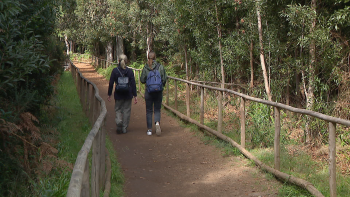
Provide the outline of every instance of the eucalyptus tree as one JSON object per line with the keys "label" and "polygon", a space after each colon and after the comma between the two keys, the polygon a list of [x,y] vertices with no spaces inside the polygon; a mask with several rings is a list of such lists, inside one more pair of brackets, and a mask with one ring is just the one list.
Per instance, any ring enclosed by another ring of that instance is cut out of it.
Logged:
{"label": "eucalyptus tree", "polygon": [[83,47],[87,45],[93,45],[95,55],[100,55],[99,46],[100,42],[107,44],[111,40],[111,36],[108,33],[107,29],[107,25],[104,21],[107,15],[108,11],[108,5],[107,0],[76,0],[77,6],[74,12],[77,17],[76,29],[74,29],[74,35],[78,43]]}
{"label": "eucalyptus tree", "polygon": [[[341,34],[344,27],[337,29],[338,25],[344,24],[342,17],[349,19],[349,14],[343,11],[350,9],[346,5],[347,1],[326,1],[320,2],[313,0],[302,4],[294,4],[288,5],[287,9],[281,15],[286,18],[290,25],[290,30],[289,35],[292,42],[297,43],[299,56],[297,59],[298,65],[302,78],[302,83],[301,87],[302,91],[305,95],[307,109],[322,109],[320,104],[329,101],[332,89],[337,87],[340,77],[338,72],[336,72],[341,65],[344,59],[344,48],[350,48],[342,43],[341,37],[335,36]],[[311,128],[311,120],[307,120],[306,131],[306,142],[310,143],[315,137],[320,135],[319,131]]]}
{"label": "eucalyptus tree", "polygon": [[74,12],[76,8],[76,1],[74,0],[64,0],[60,6],[59,7],[60,10],[58,20],[57,18],[58,23],[57,28],[59,36],[64,37],[66,46],[66,52],[68,56],[70,50],[71,52],[72,50],[72,41],[75,40],[74,35],[74,30],[79,28],[75,28],[77,25],[77,17]]}

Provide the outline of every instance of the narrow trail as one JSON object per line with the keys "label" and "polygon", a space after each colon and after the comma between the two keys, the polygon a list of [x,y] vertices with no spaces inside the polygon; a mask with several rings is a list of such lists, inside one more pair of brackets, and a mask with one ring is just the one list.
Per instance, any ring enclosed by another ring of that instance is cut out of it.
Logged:
{"label": "narrow trail", "polygon": [[106,126],[107,134],[111,140],[116,151],[118,161],[121,165],[125,178],[125,183],[124,187],[125,197],[220,197],[245,196],[277,196],[278,188],[282,185],[277,180],[266,178],[264,173],[255,167],[249,166],[247,159],[235,156],[223,157],[220,150],[210,145],[205,145],[194,132],[180,126],[177,120],[167,115],[164,108],[162,109],[161,120],[162,135],[158,137],[155,134],[151,136],[146,136],[145,100],[138,94],[138,104],[133,104],[132,109],[130,123],[127,134],[116,134],[115,116],[114,109],[114,102],[108,102],[107,97],[108,81],[102,76],[95,72],[94,68],[88,64],[75,62],[75,65],[78,67],[85,77],[97,85],[101,97],[105,100],[107,109]]}

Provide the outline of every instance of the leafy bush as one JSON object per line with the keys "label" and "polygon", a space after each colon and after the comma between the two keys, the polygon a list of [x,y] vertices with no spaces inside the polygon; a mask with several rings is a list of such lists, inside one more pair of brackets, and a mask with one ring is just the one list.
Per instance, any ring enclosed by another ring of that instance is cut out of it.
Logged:
{"label": "leafy bush", "polygon": [[53,88],[51,84],[53,79],[53,75],[61,72],[62,68],[59,62],[64,60],[64,55],[59,51],[63,49],[54,37],[49,36],[53,33],[56,14],[56,6],[53,1],[45,0],[31,2],[19,0],[1,0],[0,5],[0,99],[0,141],[5,142],[0,144],[0,168],[1,172],[0,185],[0,196],[26,196],[26,193],[32,189],[30,182],[36,178],[33,168],[37,163],[37,152],[38,140],[40,136],[37,126],[39,122],[36,118],[40,113],[40,108],[44,105],[48,105],[48,101],[53,93]]}

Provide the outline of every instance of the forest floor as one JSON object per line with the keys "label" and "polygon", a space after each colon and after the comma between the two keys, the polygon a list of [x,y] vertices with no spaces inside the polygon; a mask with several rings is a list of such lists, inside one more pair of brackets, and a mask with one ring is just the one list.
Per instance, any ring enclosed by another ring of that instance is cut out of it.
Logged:
{"label": "forest floor", "polygon": [[108,82],[103,76],[98,74],[92,66],[88,64],[75,62],[75,65],[79,68],[83,75],[97,86],[101,97],[105,100],[107,109],[107,114],[105,127],[109,137],[112,142],[114,147],[125,178],[124,191],[126,197],[192,197],[197,196],[206,197],[221,196],[219,197],[246,196],[256,197],[261,196],[278,196],[278,191],[282,184],[270,175],[265,174],[258,167],[251,165],[250,161],[242,156],[223,156],[223,151],[211,145],[206,145],[200,138],[199,134],[181,126],[177,119],[168,115],[165,109],[162,109],[161,118],[161,124],[162,132],[161,136],[154,135],[148,137],[146,134],[145,102],[142,96],[138,94],[138,104],[133,103],[129,128],[127,134],[117,134],[115,121],[114,102],[107,102],[107,96]]}

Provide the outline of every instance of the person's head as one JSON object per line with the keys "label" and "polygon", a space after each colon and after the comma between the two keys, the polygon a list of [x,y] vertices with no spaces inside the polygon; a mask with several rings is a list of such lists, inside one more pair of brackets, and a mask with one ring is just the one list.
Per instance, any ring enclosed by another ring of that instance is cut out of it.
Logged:
{"label": "person's head", "polygon": [[148,64],[151,69],[151,67],[154,59],[155,60],[156,59],[156,55],[154,51],[150,51],[152,52],[149,52],[148,57]]}
{"label": "person's head", "polygon": [[127,56],[123,54],[119,56],[120,65],[122,69],[125,69],[126,68],[127,60]]}

